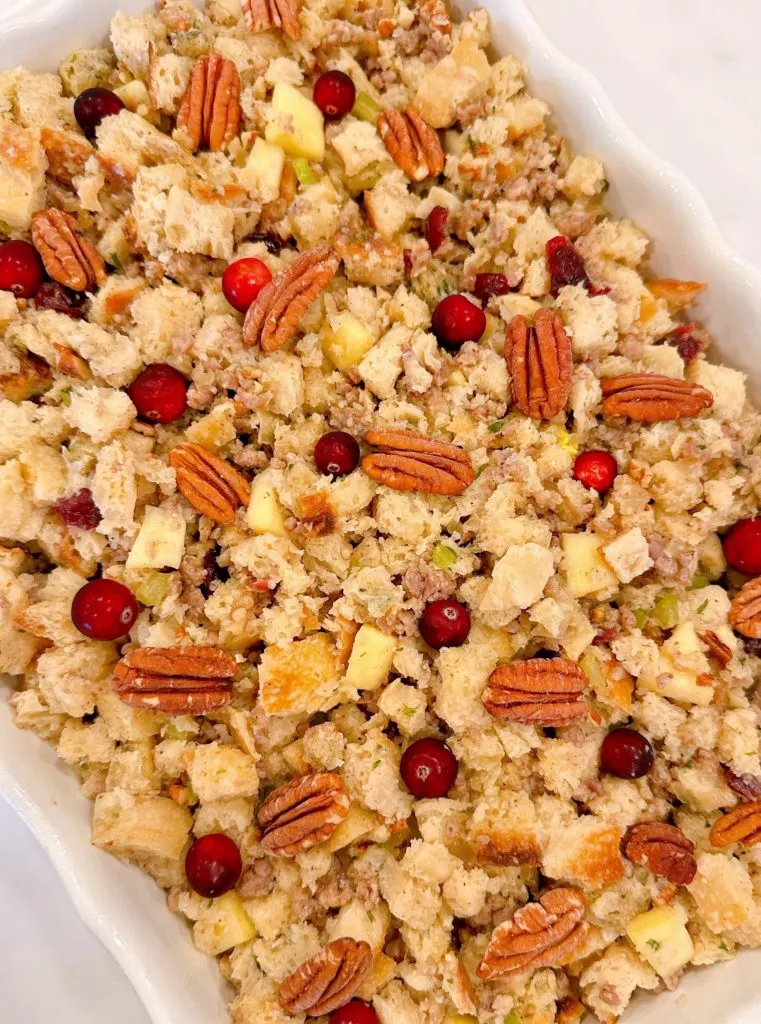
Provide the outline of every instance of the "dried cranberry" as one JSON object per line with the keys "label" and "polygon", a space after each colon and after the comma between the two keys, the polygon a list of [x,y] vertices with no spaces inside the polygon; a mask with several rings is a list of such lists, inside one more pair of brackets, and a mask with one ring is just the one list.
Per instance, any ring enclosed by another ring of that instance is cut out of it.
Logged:
{"label": "dried cranberry", "polygon": [[201,836],[193,842],[186,856],[185,869],[187,879],[191,887],[200,895],[206,898],[216,898],[230,891],[236,886],[242,871],[242,861],[239,849],[235,842],[224,833],[215,833]]}
{"label": "dried cranberry", "polygon": [[408,249],[403,249],[403,265],[405,278],[409,278],[411,276],[413,268],[413,261],[412,252]]}
{"label": "dried cranberry", "polygon": [[587,488],[592,489],[602,494],[608,491],[613,484],[618,471],[617,461],[608,451],[592,449],[581,453],[576,457],[573,468],[573,477]]}
{"label": "dried cranberry", "polygon": [[611,293],[611,288],[608,286],[599,286],[595,285],[590,282],[587,289],[590,297],[603,296]]}
{"label": "dried cranberry", "polygon": [[341,118],[350,112],[354,105],[356,97],[356,88],[351,78],[345,73],[339,70],[331,70],[321,74],[316,81],[313,92],[313,100],[325,117],[332,120]]}
{"label": "dried cranberry", "polygon": [[703,331],[699,324],[692,322],[678,326],[667,336],[667,341],[676,348],[680,356],[686,364],[694,360],[704,348]]}
{"label": "dried cranberry", "polygon": [[318,441],[315,447],[314,454],[315,462],[320,473],[333,476],[344,476],[352,472],[358,464],[360,456],[360,450],[357,442],[349,433],[342,431],[331,431],[322,436]]}
{"label": "dried cranberry", "polygon": [[607,734],[602,743],[600,757],[602,771],[623,779],[635,779],[645,776],[650,770],[654,761],[654,750],[649,740],[639,732],[630,728],[625,727],[612,730]]}
{"label": "dried cranberry", "polygon": [[23,240],[12,240],[0,244],[0,290],[10,291],[19,298],[32,298],[41,286],[44,278],[44,268],[39,254],[31,243]]}
{"label": "dried cranberry", "polygon": [[599,647],[605,646],[611,643],[617,636],[617,631],[612,628],[604,628],[592,639],[592,645]]}
{"label": "dried cranberry", "polygon": [[761,657],[761,639],[740,637],[745,652],[753,656]]}
{"label": "dried cranberry", "polygon": [[263,232],[261,233],[254,233],[246,237],[248,241],[263,243],[269,252],[274,255],[279,254],[283,248],[295,246],[295,239],[291,238],[285,239],[275,233],[269,232]]}
{"label": "dried cranberry", "polygon": [[550,239],[546,244],[546,256],[547,266],[551,279],[551,295],[556,296],[563,287],[571,285],[581,285],[588,287],[590,282],[586,272],[584,261],[568,237],[560,235]]}
{"label": "dried cranberry", "polygon": [[403,780],[410,791],[417,797],[423,799],[431,799],[445,796],[455,783],[458,772],[458,762],[452,751],[444,741],[430,737],[413,742],[404,752],[401,759],[400,772]]}
{"label": "dried cranberry", "polygon": [[726,784],[744,802],[752,802],[761,799],[761,777],[747,773],[737,773],[727,766],[724,766],[723,770]]}
{"label": "dried cranberry", "polygon": [[358,999],[354,999],[330,1013],[329,1024],[379,1024],[379,1019],[376,1012],[370,1004]]}
{"label": "dried cranberry", "polygon": [[66,525],[88,531],[95,529],[102,520],[102,514],[95,504],[91,490],[87,488],[83,488],[77,492],[58,500],[52,506],[54,513],[58,515]]}
{"label": "dried cranberry", "polygon": [[205,574],[202,582],[200,588],[205,597],[209,597],[211,593],[211,587],[215,581],[225,582],[229,577],[229,570],[225,567],[220,565],[218,561],[218,549],[211,549],[206,552],[203,561],[203,566]]}
{"label": "dried cranberry", "polygon": [[86,311],[87,297],[85,293],[75,291],[55,281],[45,281],[40,286],[34,298],[35,307],[40,310],[50,310],[64,314],[74,319],[83,319]]}
{"label": "dried cranberry", "polygon": [[222,286],[224,294],[230,304],[240,312],[245,313],[263,289],[272,279],[272,275],[268,267],[260,260],[254,257],[240,259],[230,264],[226,269],[222,278]]}
{"label": "dried cranberry", "polygon": [[187,381],[181,373],[169,364],[163,363],[156,363],[145,368],[126,390],[141,417],[153,422],[166,424],[179,419],[187,409]]}
{"label": "dried cranberry", "polygon": [[482,301],[487,299],[491,296],[500,296],[510,293],[510,288],[507,278],[504,274],[496,272],[489,272],[476,274],[474,288],[474,294]]}
{"label": "dried cranberry", "polygon": [[734,569],[747,575],[756,575],[761,574],[761,515],[757,517],[738,521],[729,531],[723,539],[723,550],[728,564]]}
{"label": "dried cranberry", "polygon": [[419,631],[424,641],[431,647],[438,649],[445,647],[454,647],[462,645],[469,635],[471,622],[468,610],[464,605],[454,599],[442,599],[430,603],[426,606],[419,620]]}
{"label": "dried cranberry", "polygon": [[71,607],[71,617],[74,625],[81,633],[91,639],[107,641],[115,640],[126,635],[133,626],[139,611],[136,599],[130,590],[122,584],[114,580],[104,578],[86,583],[75,595]]}
{"label": "dried cranberry", "polygon": [[444,206],[435,206],[429,213],[426,219],[425,233],[427,242],[432,253],[435,253],[447,237],[447,226],[449,215],[449,210]]}
{"label": "dried cranberry", "polygon": [[83,91],[77,97],[74,103],[74,115],[80,127],[89,140],[95,140],[96,130],[105,118],[119,113],[125,106],[120,97],[110,90],[100,87],[94,87]]}
{"label": "dried cranberry", "polygon": [[443,299],[437,306],[432,317],[432,330],[437,339],[445,348],[456,349],[466,342],[479,340],[486,330],[486,316],[480,308],[463,295],[453,294]]}

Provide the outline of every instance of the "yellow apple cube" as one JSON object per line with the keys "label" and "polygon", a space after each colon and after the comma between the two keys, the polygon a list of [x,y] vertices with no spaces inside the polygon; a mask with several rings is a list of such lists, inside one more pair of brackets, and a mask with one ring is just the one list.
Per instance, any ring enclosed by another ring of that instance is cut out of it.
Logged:
{"label": "yellow apple cube", "polygon": [[197,948],[208,955],[217,956],[236,946],[253,938],[256,933],[254,926],[246,911],[240,898],[234,890],[212,901],[211,905],[201,913],[193,928],[193,941]]}
{"label": "yellow apple cube", "polygon": [[338,325],[334,330],[328,331],[323,335],[322,346],[325,355],[337,369],[344,371],[358,364],[375,344],[375,338],[360,320],[351,313],[345,312],[338,317]]}
{"label": "yellow apple cube", "polygon": [[[638,688],[648,690],[676,701],[705,707],[711,704],[714,694],[714,687],[708,683],[699,683],[699,677],[704,674],[709,674],[709,664],[703,652],[700,641],[692,624],[686,621],[674,631],[669,639],[660,650],[657,671],[644,672],[639,677],[637,684]],[[692,664],[688,668],[683,662],[688,659]]]}
{"label": "yellow apple cube", "polygon": [[382,820],[378,814],[357,803],[351,803],[347,815],[335,830],[330,838],[325,844],[325,849],[332,853],[344,848],[359,839],[367,835],[381,824]]}
{"label": "yellow apple cube", "polygon": [[271,119],[265,129],[265,140],[279,147],[292,157],[303,157],[309,160],[322,161],[325,152],[324,123],[323,115],[317,106],[294,86],[284,82],[278,82],[275,86],[270,109]]}
{"label": "yellow apple cube", "polygon": [[285,525],[285,516],[279,500],[272,475],[266,469],[256,477],[252,486],[250,500],[247,512],[247,524],[256,535],[271,534],[287,538],[288,532]]}
{"label": "yellow apple cube", "polygon": [[600,551],[605,541],[591,533],[563,534],[561,539],[564,556],[564,565],[568,585],[572,595],[577,598],[601,591],[619,587],[618,578],[605,561]]}
{"label": "yellow apple cube", "polygon": [[397,645],[396,638],[385,634],[372,624],[362,624],[355,637],[345,676],[346,683],[351,687],[361,690],[373,690],[385,683],[388,677]]}
{"label": "yellow apple cube", "polygon": [[263,203],[270,203],[279,197],[281,179],[285,162],[285,152],[281,147],[268,142],[261,138],[257,138],[252,148],[245,167],[240,171],[239,177],[244,186],[251,191],[255,191]]}
{"label": "yellow apple cube", "polygon": [[632,919],[627,926],[627,935],[641,957],[664,979],[671,978],[691,960],[694,952],[693,942],[686,927],[682,912],[675,907],[661,906],[641,914]]}
{"label": "yellow apple cube", "polygon": [[390,914],[387,906],[382,900],[369,909],[358,899],[353,899],[340,910],[329,926],[330,941],[345,937],[367,942],[375,954],[383,948],[390,921]]}
{"label": "yellow apple cube", "polygon": [[179,568],[184,553],[186,533],[186,525],[183,516],[177,512],[154,506],[147,506],[139,532],[127,558],[126,570],[146,569]]}

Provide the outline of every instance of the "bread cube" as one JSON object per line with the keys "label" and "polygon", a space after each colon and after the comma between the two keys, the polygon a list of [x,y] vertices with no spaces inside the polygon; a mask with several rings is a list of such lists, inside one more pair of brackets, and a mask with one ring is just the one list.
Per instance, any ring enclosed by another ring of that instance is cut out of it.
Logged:
{"label": "bread cube", "polygon": [[118,789],[101,794],[96,798],[93,813],[92,840],[95,845],[118,856],[134,859],[145,857],[155,857],[168,860],[180,860],[192,825],[192,817],[189,811],[168,798],[153,796],[137,796]]}

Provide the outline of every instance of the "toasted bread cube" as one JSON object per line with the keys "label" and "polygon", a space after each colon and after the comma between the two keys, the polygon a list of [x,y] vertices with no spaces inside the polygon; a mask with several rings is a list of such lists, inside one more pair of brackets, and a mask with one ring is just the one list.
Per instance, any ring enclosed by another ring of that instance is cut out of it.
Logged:
{"label": "toasted bread cube", "polygon": [[192,817],[189,811],[167,797],[147,796],[135,796],[120,789],[102,794],[96,798],[93,814],[92,835],[93,844],[118,856],[135,859],[143,857],[156,857],[168,860],[178,860],[183,852],[192,824]]}
{"label": "toasted bread cube", "polygon": [[259,701],[267,714],[279,715],[311,713],[329,709],[339,702],[342,686],[337,657],[331,637],[326,633],[322,632],[288,644],[271,645],[263,653],[259,670]]}
{"label": "toasted bread cube", "polygon": [[45,175],[47,160],[37,132],[19,126],[7,119],[0,117],[0,219],[14,229],[25,230],[29,227],[32,215],[44,205],[45,191]]}

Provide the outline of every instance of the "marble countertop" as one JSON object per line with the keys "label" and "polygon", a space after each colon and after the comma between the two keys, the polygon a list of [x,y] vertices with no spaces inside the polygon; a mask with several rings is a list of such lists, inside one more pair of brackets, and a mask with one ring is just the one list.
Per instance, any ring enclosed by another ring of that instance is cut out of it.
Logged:
{"label": "marble countertop", "polygon": [[[702,192],[723,232],[739,252],[759,264],[757,235],[761,224],[761,188],[756,177],[761,146],[761,119],[757,99],[761,91],[761,66],[752,43],[761,29],[761,6],[754,0],[736,0],[720,9],[713,0],[528,0],[541,24],[562,49],[597,75],[635,134],[690,177]],[[148,1019],[126,979],[107,953],[81,923],[34,837],[0,800],[0,979],[3,985],[1,1020],[13,1024],[146,1024]]]}

